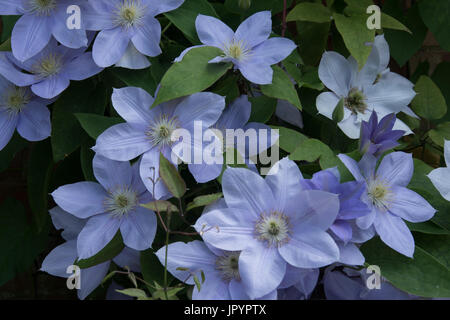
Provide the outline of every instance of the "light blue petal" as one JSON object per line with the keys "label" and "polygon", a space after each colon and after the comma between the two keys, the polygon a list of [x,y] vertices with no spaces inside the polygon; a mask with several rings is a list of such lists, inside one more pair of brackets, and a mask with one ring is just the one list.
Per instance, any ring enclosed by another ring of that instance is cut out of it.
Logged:
{"label": "light blue petal", "polygon": [[126,217],[124,217],[120,228],[123,239],[125,245],[133,249],[141,251],[150,248],[152,244],[155,237],[156,232],[157,224],[156,216],[154,212],[142,207],[137,207],[134,212],[129,213]]}
{"label": "light blue petal", "polygon": [[412,177],[414,169],[412,154],[408,153],[400,152],[395,152],[389,154],[384,157],[379,166],[377,170],[377,177],[383,181],[392,185],[396,185],[406,187],[409,183]]}
{"label": "light blue petal", "polygon": [[136,28],[136,33],[131,39],[135,47],[140,53],[153,57],[160,55],[162,51],[159,44],[161,37],[161,26],[158,20],[148,15],[143,21],[142,25]]}
{"label": "light blue petal", "polygon": [[131,185],[132,175],[132,171],[129,162],[115,161],[102,156],[98,154],[96,154],[93,159],[93,170],[95,177],[100,184],[107,190],[112,191],[119,187],[125,187]]}
{"label": "light blue petal", "polygon": [[80,219],[69,213],[57,206],[50,210],[49,211],[54,227],[58,230],[63,229],[62,234],[61,232],[62,237],[66,240],[71,240],[76,239],[79,234],[87,221],[84,219]]}
{"label": "light blue petal", "polygon": [[129,34],[120,27],[115,27],[117,28],[107,30],[103,30],[98,34],[93,46],[93,58],[96,64],[101,67],[105,68],[113,65],[120,61],[127,49],[130,39]]}
{"label": "light blue petal", "polygon": [[16,128],[18,121],[18,116],[16,115],[11,115],[8,111],[2,110],[0,110],[0,150],[1,150],[8,144],[12,137]]}
{"label": "light blue petal", "polygon": [[93,76],[101,72],[103,68],[98,67],[95,63],[92,57],[92,52],[87,52],[76,58],[66,65],[65,69],[69,78],[72,80],[78,80],[76,81],[84,80]]}
{"label": "light blue petal", "polygon": [[50,136],[51,132],[51,128],[50,113],[47,107],[37,102],[31,101],[25,108],[21,110],[17,127],[18,133],[24,138],[29,141],[40,141]]}
{"label": "light blue petal", "polygon": [[351,68],[349,62],[341,55],[335,52],[328,51],[324,53],[321,59],[319,67],[319,79],[323,82],[325,86],[331,90],[339,96],[347,96],[350,89],[351,75]]}
{"label": "light blue petal", "polygon": [[[395,215],[403,219],[414,223],[423,222],[431,219],[436,211],[424,198],[415,192],[408,189],[404,187],[394,186],[391,191],[395,194],[393,201],[389,204],[389,211]],[[447,181],[448,185],[450,183]]]}
{"label": "light blue petal", "polygon": [[243,21],[236,31],[235,36],[235,40],[240,41],[249,48],[253,48],[269,38],[272,28],[271,11],[263,11],[254,14]]}
{"label": "light blue petal", "polygon": [[45,258],[43,262],[40,270],[48,273],[54,276],[66,278],[70,275],[66,272],[68,267],[74,264],[77,258],[77,245],[76,240],[72,240],[64,243],[58,246],[51,251]]}
{"label": "light blue petal", "polygon": [[212,46],[224,49],[225,46],[229,45],[233,39],[234,33],[230,28],[217,18],[212,17],[199,14],[197,17],[195,22],[198,35],[199,38],[202,43],[208,46]]}
{"label": "light blue petal", "polygon": [[153,97],[143,89],[135,87],[126,87],[119,89],[114,89],[111,97],[113,106],[120,116],[130,123],[142,124],[147,126],[154,121],[157,112],[151,112],[150,107],[154,101]]}
{"label": "light blue petal", "polygon": [[81,283],[80,284],[80,288],[78,291],[78,295],[79,299],[83,300],[93,291],[98,287],[104,278],[107,274],[110,264],[110,260],[101,264],[85,269],[81,269],[80,279]]}

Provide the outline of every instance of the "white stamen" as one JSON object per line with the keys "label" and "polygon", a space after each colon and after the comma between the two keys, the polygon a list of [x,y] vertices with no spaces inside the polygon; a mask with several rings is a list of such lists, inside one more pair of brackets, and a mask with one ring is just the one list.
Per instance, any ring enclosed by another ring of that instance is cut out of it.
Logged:
{"label": "white stamen", "polygon": [[264,213],[260,215],[260,218],[256,224],[255,229],[255,233],[257,238],[261,241],[266,242],[269,247],[273,246],[277,246],[279,247],[286,243],[290,240],[290,231],[289,220],[287,216],[279,212],[275,211],[268,214]]}
{"label": "white stamen", "polygon": [[178,120],[174,117],[170,118],[163,114],[151,124],[146,134],[150,141],[153,146],[162,147],[173,145],[173,141],[171,139],[172,134],[179,126]]}
{"label": "white stamen", "polygon": [[41,78],[46,78],[57,74],[61,69],[63,65],[62,57],[60,55],[52,53],[49,53],[48,55],[44,57],[32,67],[32,72]]}
{"label": "white stamen", "polygon": [[239,265],[238,263],[240,252],[227,252],[222,256],[218,257],[216,261],[216,270],[218,270],[222,276],[223,280],[228,282],[234,279],[240,282]]}
{"label": "white stamen", "polygon": [[7,90],[6,88],[3,98],[0,102],[0,106],[6,108],[10,114],[16,114],[20,112],[30,101],[32,96],[31,90],[27,87],[18,87],[12,84]]}
{"label": "white stamen", "polygon": [[251,48],[248,48],[247,44],[242,40],[237,41],[234,39],[229,43],[224,45],[224,53],[226,57],[236,60],[240,62],[244,61],[250,57],[251,55]]}
{"label": "white stamen", "polygon": [[147,7],[143,4],[142,4],[141,0],[123,0],[118,5],[114,12],[115,18],[115,24],[122,27],[127,29],[136,25],[140,25],[144,22],[143,19],[147,11]]}
{"label": "white stamen", "polygon": [[25,8],[28,12],[39,15],[49,16],[57,6],[57,0],[27,0],[29,1],[25,4]]}
{"label": "white stamen", "polygon": [[367,195],[369,200],[372,204],[374,206],[378,209],[383,211],[387,211],[393,199],[394,195],[388,184],[384,181],[374,178],[376,179],[369,180],[367,184]]}
{"label": "white stamen", "polygon": [[125,187],[120,187],[112,191],[108,191],[108,197],[104,201],[105,210],[110,213],[114,217],[120,218],[136,208],[138,206],[139,202],[138,196],[136,192],[126,185]]}

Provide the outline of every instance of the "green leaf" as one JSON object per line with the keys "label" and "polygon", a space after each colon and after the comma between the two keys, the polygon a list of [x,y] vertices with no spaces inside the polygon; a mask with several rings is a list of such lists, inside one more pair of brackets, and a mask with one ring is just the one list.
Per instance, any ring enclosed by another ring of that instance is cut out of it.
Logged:
{"label": "green leaf", "polygon": [[155,80],[152,75],[150,68],[139,70],[134,70],[122,68],[114,68],[110,70],[113,74],[128,86],[139,87],[145,90],[152,95],[153,95],[156,89],[157,85]]}
{"label": "green leaf", "polygon": [[374,41],[375,31],[368,29],[366,24],[367,20],[367,15],[354,13],[352,16],[347,17],[337,13],[332,13],[338,30],[342,36],[345,44],[350,53],[356,60],[360,69],[364,66],[370,54],[372,47],[366,44]]}
{"label": "green leaf", "polygon": [[383,28],[390,29],[399,30],[407,32],[411,34],[412,34],[411,30],[408,28],[403,24],[396,19],[384,13],[382,13],[381,20],[381,25]]}
{"label": "green leaf", "polygon": [[120,231],[118,231],[112,240],[99,252],[93,256],[89,258],[76,261],[75,264],[79,266],[80,268],[85,269],[102,263],[113,259],[123,250],[125,246]]}
{"label": "green leaf", "polygon": [[429,0],[423,1],[423,0],[419,2],[419,8],[422,19],[433,34],[443,49],[450,51],[450,21],[448,18],[450,14],[450,1],[434,0]]}
{"label": "green leaf", "polygon": [[75,116],[78,120],[83,128],[88,134],[91,138],[96,139],[107,129],[114,125],[125,122],[121,118],[113,117],[108,117],[100,115],[93,114],[87,113],[76,113]]}
{"label": "green leaf", "polygon": [[412,294],[424,297],[450,297],[450,270],[444,266],[441,262],[418,246],[415,247],[414,259],[409,258],[395,251],[387,246],[377,237],[369,241],[362,245],[361,250],[368,264],[377,265],[380,267],[382,276],[386,278],[395,286],[400,289]]}
{"label": "green leaf", "polygon": [[181,62],[174,63],[165,74],[161,81],[160,90],[152,106],[158,105],[164,102],[205,90],[212,85],[219,79],[232,67],[232,63],[207,63],[212,59],[222,54],[220,49],[213,47],[202,47],[192,49],[186,54]]}
{"label": "green leaf", "polygon": [[415,97],[412,102],[412,108],[416,114],[426,119],[432,120],[441,118],[445,115],[447,111],[447,107],[445,99],[442,94],[440,90],[434,82],[428,76],[423,75],[419,79],[414,88],[417,93]]}
{"label": "green leaf", "polygon": [[146,204],[142,204],[141,206],[153,211],[166,212],[168,212],[170,208],[170,213],[171,212],[177,212],[179,211],[177,207],[175,205],[168,201],[162,200],[157,200]]}
{"label": "green leaf", "polygon": [[405,221],[405,222],[410,230],[413,231],[428,234],[443,235],[441,234],[449,235],[450,231],[447,230],[442,228],[433,222],[432,221],[428,221],[420,223],[411,223],[407,221]]}
{"label": "green leaf", "polygon": [[300,144],[308,139],[306,136],[299,132],[292,129],[287,128],[278,126],[271,126],[271,128],[279,130],[279,139],[278,143],[281,149],[282,149],[289,153],[292,153]]}
{"label": "green leaf", "polygon": [[107,89],[105,85],[100,83],[95,86],[92,78],[81,82],[73,82],[69,88],[61,95],[53,106],[52,119],[52,134],[51,138],[54,161],[58,162],[79,148],[80,146],[88,137],[74,114],[77,113],[92,113],[103,114],[110,97],[109,89]]}
{"label": "green leaf", "polygon": [[[326,47],[329,36],[331,22],[322,23],[318,23],[302,21],[298,21],[296,24],[298,36],[296,42],[300,44],[298,48],[299,53],[305,64],[310,66],[314,66],[318,65],[322,55]],[[301,45],[306,44],[308,45]]]}
{"label": "green leaf", "polygon": [[168,12],[164,14],[192,43],[196,44],[200,44],[200,42],[197,35],[197,31],[195,25],[195,21],[198,15],[201,14],[214,17],[219,18],[216,12],[213,7],[208,1],[204,0],[185,0],[181,6],[175,10]]}
{"label": "green leaf", "polygon": [[5,199],[0,205],[0,250],[2,258],[0,260],[0,286],[12,279],[19,273],[24,272],[33,265],[33,262],[38,255],[44,251],[47,246],[48,240],[48,234],[49,228],[47,228],[40,233],[31,225],[27,223],[27,218],[25,210],[21,203],[14,199]]}
{"label": "green leaf", "polygon": [[442,147],[444,147],[444,140],[450,140],[450,122],[444,122],[439,124],[438,124],[435,129],[430,130],[428,134],[430,138],[431,138],[433,142]]}
{"label": "green leaf", "polygon": [[[443,62],[438,65],[433,74],[432,77],[433,80],[440,89],[446,100],[447,106],[450,104],[450,81],[448,81],[448,74],[450,74],[450,62]],[[436,122],[443,121],[450,121],[450,110],[448,107],[447,112],[447,114],[441,119]]]}
{"label": "green leaf", "polygon": [[25,147],[29,145],[29,142],[22,138],[18,133],[14,133],[13,137],[12,138],[6,146],[1,150],[0,155],[0,172],[1,172],[7,169],[17,153],[24,149]]}
{"label": "green leaf", "polygon": [[181,198],[185,194],[186,190],[186,185],[175,166],[166,159],[162,153],[160,153],[160,162],[159,173],[163,183],[172,194],[175,198]]}
{"label": "green leaf", "polygon": [[148,300],[149,296],[148,298],[147,295],[145,291],[137,288],[130,288],[128,289],[124,289],[122,290],[116,289],[116,291],[125,295],[133,297],[138,298],[138,300]]}
{"label": "green leaf", "polygon": [[287,16],[287,21],[307,21],[319,23],[328,22],[331,20],[331,16],[332,14],[328,8],[318,3],[302,2],[292,9]]}
{"label": "green leaf", "polygon": [[[2,29],[0,41],[3,42],[7,41],[11,36],[12,31],[16,23],[21,16],[19,15],[4,15],[1,17],[2,23]],[[11,50],[6,50],[9,51]]]}
{"label": "green leaf", "polygon": [[187,206],[186,211],[189,211],[195,208],[207,206],[221,198],[224,195],[221,193],[216,193],[214,194],[204,195],[194,198],[193,202],[190,202]]}
{"label": "green leaf", "polygon": [[273,72],[274,70],[272,84],[266,85],[261,86],[262,93],[267,96],[278,99],[286,100],[295,106],[299,109],[302,110],[301,104],[296,90],[294,85],[288,75],[278,66],[272,66]]}
{"label": "green leaf", "polygon": [[96,179],[94,175],[93,170],[92,162],[95,155],[94,151],[91,149],[92,145],[86,143],[81,146],[80,153],[80,162],[83,173],[83,175],[86,181],[96,181]]}
{"label": "green leaf", "polygon": [[27,175],[27,182],[28,198],[38,230],[41,231],[45,224],[49,216],[48,213],[48,204],[49,184],[53,166],[53,162],[50,141],[47,140],[36,144],[32,150],[28,166]]}
{"label": "green leaf", "polygon": [[[141,272],[143,276],[145,281],[151,284],[155,283],[164,283],[164,267],[159,260],[152,249],[148,249],[140,252],[140,256]],[[146,286],[152,293],[156,290],[151,286]],[[170,274],[167,276],[171,277]],[[170,283],[170,281],[167,282]]]}
{"label": "green leaf", "polygon": [[0,45],[0,51],[11,51],[11,40],[10,38],[4,42]]}
{"label": "green leaf", "polygon": [[276,109],[277,103],[277,99],[270,98],[263,96],[257,97],[250,97],[249,100],[251,103],[251,113],[250,118],[247,122],[254,122],[265,123],[269,121]]}
{"label": "green leaf", "polygon": [[222,79],[218,81],[218,82],[211,91],[212,92],[225,97],[226,99],[226,105],[228,105],[234,101],[234,100],[240,96],[239,88],[237,84],[237,79],[239,78],[235,75],[231,75],[226,77],[222,81]]}
{"label": "green leaf", "polygon": [[344,98],[342,98],[338,103],[335,108],[332,114],[332,119],[336,122],[338,123],[342,121],[344,116]]}
{"label": "green leaf", "polygon": [[450,235],[434,235],[418,234],[414,234],[415,244],[419,247],[424,250],[431,255],[447,268],[450,272]]}

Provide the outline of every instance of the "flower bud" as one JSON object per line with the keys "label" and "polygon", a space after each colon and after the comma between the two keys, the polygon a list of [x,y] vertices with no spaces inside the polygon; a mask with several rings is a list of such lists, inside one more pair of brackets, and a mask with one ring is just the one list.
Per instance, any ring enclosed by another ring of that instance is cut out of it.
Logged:
{"label": "flower bud", "polygon": [[251,0],[238,0],[238,4],[241,9],[244,10],[248,10],[251,5]]}

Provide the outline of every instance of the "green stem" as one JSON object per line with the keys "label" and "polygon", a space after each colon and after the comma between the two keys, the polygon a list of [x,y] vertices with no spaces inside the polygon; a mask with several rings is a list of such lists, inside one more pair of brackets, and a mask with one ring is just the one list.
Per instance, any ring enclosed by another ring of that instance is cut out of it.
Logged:
{"label": "green stem", "polygon": [[169,243],[170,227],[171,213],[169,210],[167,213],[167,222],[166,220],[167,227],[168,229],[166,233],[165,250],[165,258],[164,277],[164,292],[166,300],[170,300],[168,298],[167,290],[168,286],[167,279],[167,275],[168,255],[168,247]]}

